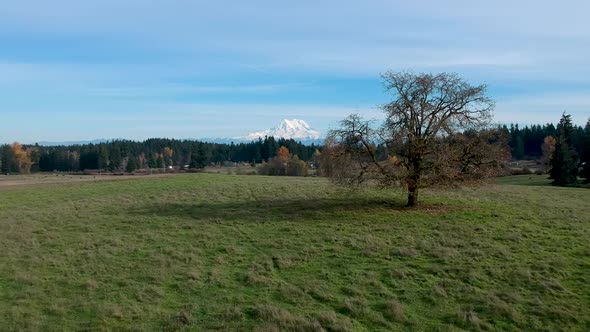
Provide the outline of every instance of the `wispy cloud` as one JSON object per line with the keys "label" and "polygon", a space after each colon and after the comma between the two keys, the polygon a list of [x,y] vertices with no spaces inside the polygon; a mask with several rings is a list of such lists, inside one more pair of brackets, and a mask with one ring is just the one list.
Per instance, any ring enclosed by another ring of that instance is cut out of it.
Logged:
{"label": "wispy cloud", "polygon": [[[95,137],[128,137],[157,136],[236,135],[265,128],[284,117],[301,117],[324,130],[351,111],[361,110],[371,117],[380,115],[373,108],[387,98],[380,89],[378,74],[386,70],[453,71],[476,83],[486,82],[497,102],[496,120],[503,122],[556,121],[562,111],[569,111],[579,123],[589,114],[590,40],[590,2],[581,0],[554,1],[500,0],[491,2],[451,0],[444,3],[422,0],[412,2],[379,0],[349,3],[334,0],[285,2],[258,0],[253,2],[219,1],[127,1],[105,0],[98,2],[59,0],[48,2],[24,0],[7,2],[0,6],[0,104],[3,118],[0,124],[0,135],[27,140],[66,136],[72,139]],[[28,126],[15,129],[14,122],[31,114]]]}
{"label": "wispy cloud", "polygon": [[305,89],[304,87],[296,84],[271,84],[249,85],[238,85],[234,86],[230,85],[196,86],[191,85],[167,84],[161,84],[163,85],[132,87],[120,87],[92,88],[87,91],[91,94],[98,96],[121,98],[134,98],[143,97],[166,96],[172,96],[182,94],[202,95],[203,94],[227,94],[238,93],[261,94],[275,93],[280,91]]}

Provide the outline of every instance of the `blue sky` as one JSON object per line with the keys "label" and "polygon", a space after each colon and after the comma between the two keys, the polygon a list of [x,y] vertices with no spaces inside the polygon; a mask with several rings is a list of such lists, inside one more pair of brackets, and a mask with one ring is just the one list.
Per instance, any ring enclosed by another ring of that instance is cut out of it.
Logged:
{"label": "blue sky", "polygon": [[379,80],[379,74],[387,70],[411,70],[423,72],[449,71],[458,73],[474,83],[487,83],[496,102],[495,121],[505,123],[535,123],[556,122],[563,111],[570,112],[577,123],[583,124],[590,114],[590,2],[586,1],[423,1],[124,1],[107,0],[97,1],[20,1],[4,2],[0,8],[0,142],[17,141],[26,142],[119,138],[142,139],[150,137],[196,138],[201,137],[232,137],[268,128],[285,118],[302,118],[321,131],[335,127],[340,119],[357,111],[371,118],[379,118],[378,105],[387,100]]}

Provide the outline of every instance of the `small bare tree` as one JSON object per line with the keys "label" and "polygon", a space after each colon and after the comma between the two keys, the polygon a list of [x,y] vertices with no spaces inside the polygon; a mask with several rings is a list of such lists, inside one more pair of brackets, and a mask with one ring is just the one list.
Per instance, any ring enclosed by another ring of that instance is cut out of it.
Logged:
{"label": "small bare tree", "polygon": [[[418,202],[418,188],[439,184],[447,184],[465,180],[475,181],[489,176],[502,167],[502,161],[508,157],[505,141],[500,132],[488,129],[494,104],[486,94],[486,85],[473,86],[454,74],[443,73],[438,75],[388,72],[381,76],[387,92],[392,93],[393,101],[382,106],[386,119],[380,128],[373,128],[372,123],[355,114],[342,121],[340,129],[331,131],[327,138],[324,155],[326,174],[338,183],[352,185],[373,181],[385,186],[402,185],[408,190],[407,206],[415,206]],[[379,146],[386,148],[387,156],[379,155]]]}

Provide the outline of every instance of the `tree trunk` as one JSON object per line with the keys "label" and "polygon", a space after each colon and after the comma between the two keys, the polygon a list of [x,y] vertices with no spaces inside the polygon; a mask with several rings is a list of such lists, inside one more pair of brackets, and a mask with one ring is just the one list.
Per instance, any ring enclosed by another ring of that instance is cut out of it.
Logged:
{"label": "tree trunk", "polygon": [[412,165],[410,170],[410,174],[407,180],[408,196],[407,207],[413,207],[418,205],[418,191],[421,177],[422,167],[422,154],[416,153],[412,159]]}
{"label": "tree trunk", "polygon": [[418,189],[416,184],[412,183],[408,185],[408,196],[407,207],[413,207],[417,205],[418,203]]}

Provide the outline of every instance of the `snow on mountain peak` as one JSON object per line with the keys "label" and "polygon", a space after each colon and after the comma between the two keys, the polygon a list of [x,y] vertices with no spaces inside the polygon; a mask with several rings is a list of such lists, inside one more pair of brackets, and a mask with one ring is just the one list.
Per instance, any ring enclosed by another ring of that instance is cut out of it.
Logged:
{"label": "snow on mountain peak", "polygon": [[272,136],[276,138],[281,138],[301,140],[315,140],[320,139],[321,136],[319,132],[312,129],[304,120],[294,119],[285,119],[275,127],[264,131],[252,133],[242,137],[241,138],[245,140],[253,140],[267,136]]}

